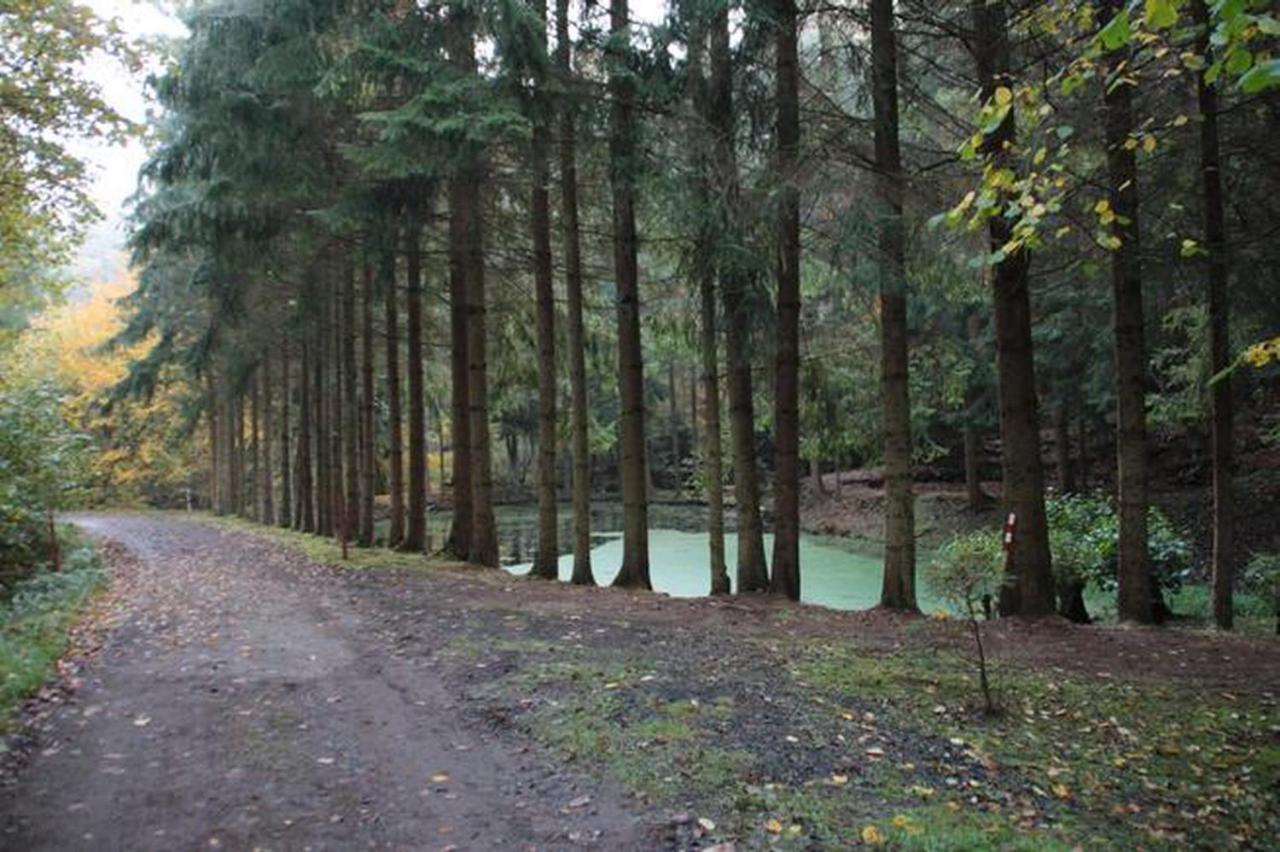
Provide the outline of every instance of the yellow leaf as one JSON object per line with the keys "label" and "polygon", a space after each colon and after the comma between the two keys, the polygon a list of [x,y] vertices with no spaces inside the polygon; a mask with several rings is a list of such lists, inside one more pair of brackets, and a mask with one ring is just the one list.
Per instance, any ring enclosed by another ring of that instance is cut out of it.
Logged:
{"label": "yellow leaf", "polygon": [[832,774],[829,782],[833,785],[840,786],[847,784],[849,780],[848,776],[844,774]]}
{"label": "yellow leaf", "polygon": [[910,819],[904,814],[898,814],[893,817],[891,822],[894,827],[900,829],[905,829],[909,827],[910,823]]}
{"label": "yellow leaf", "polygon": [[1153,135],[1148,135],[1144,137],[1142,145],[1145,152],[1150,153],[1156,149],[1157,145],[1157,138]]}
{"label": "yellow leaf", "polygon": [[1070,798],[1070,789],[1064,784],[1059,783],[1052,786],[1052,790],[1055,796],[1061,799],[1066,799]]}
{"label": "yellow leaf", "polygon": [[1173,121],[1173,126],[1178,127],[1186,125],[1189,121],[1188,117],[1184,114],[1179,114]]}
{"label": "yellow leaf", "polygon": [[865,825],[861,831],[861,837],[864,843],[871,845],[878,845],[883,843],[884,837],[875,825]]}
{"label": "yellow leaf", "polygon": [[1100,199],[1095,204],[1093,210],[1100,216],[1107,212],[1112,208],[1108,199]]}
{"label": "yellow leaf", "polygon": [[1009,87],[1001,86],[995,90],[994,99],[998,106],[1005,106],[1011,102],[1013,94]]}
{"label": "yellow leaf", "polygon": [[1138,145],[1138,140],[1134,137],[1130,136],[1125,140],[1124,145],[1125,150],[1129,150],[1131,151],[1136,149]]}
{"label": "yellow leaf", "polygon": [[783,827],[780,821],[775,818],[771,818],[765,822],[765,829],[770,833],[776,834],[781,833]]}
{"label": "yellow leaf", "polygon": [[434,774],[431,778],[432,783],[443,784],[449,780],[449,774],[441,772]]}

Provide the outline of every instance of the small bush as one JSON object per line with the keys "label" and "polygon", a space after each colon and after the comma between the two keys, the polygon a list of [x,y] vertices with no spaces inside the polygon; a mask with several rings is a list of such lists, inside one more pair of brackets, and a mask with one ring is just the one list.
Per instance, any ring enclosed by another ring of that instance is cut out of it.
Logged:
{"label": "small bush", "polygon": [[[1117,514],[1111,502],[1103,497],[1064,495],[1050,498],[1046,503],[1055,570],[1059,567],[1105,591],[1115,590],[1117,582],[1119,525]],[[1162,511],[1151,506],[1148,511],[1148,545],[1153,576],[1159,590],[1176,592],[1188,577],[1192,566],[1191,546]]]}
{"label": "small bush", "polygon": [[1258,553],[1251,558],[1244,571],[1244,585],[1246,590],[1270,605],[1276,618],[1276,633],[1280,636],[1280,553]]}
{"label": "small bush", "polygon": [[993,713],[997,709],[990,688],[984,647],[982,643],[978,614],[989,607],[989,602],[997,596],[1004,580],[1000,539],[986,532],[974,532],[956,538],[942,548],[925,569],[925,582],[934,592],[963,613],[969,623],[974,640],[979,674],[980,688],[986,712]]}
{"label": "small bush", "polygon": [[61,572],[39,571],[14,586],[8,602],[0,607],[0,732],[5,728],[12,713],[19,703],[42,686],[51,674],[55,663],[65,650],[68,630],[76,615],[87,600],[103,584],[105,577],[92,546],[86,541],[73,538],[64,541],[66,556]]}

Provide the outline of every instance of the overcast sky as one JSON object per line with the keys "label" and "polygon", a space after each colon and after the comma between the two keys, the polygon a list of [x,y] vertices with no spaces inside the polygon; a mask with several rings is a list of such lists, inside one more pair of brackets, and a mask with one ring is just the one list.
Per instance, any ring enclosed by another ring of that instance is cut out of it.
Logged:
{"label": "overcast sky", "polygon": [[[135,141],[124,147],[72,141],[71,149],[88,162],[94,179],[91,194],[105,218],[90,229],[74,270],[78,276],[91,279],[112,278],[121,271],[125,234],[123,217],[125,200],[135,191],[138,171],[146,154],[140,142]],[[97,56],[86,61],[86,75],[100,85],[105,100],[124,115],[140,123],[146,118],[145,73],[135,76],[107,57]],[[103,18],[116,18],[130,36],[182,36],[186,31],[179,21],[148,0],[82,0]]]}

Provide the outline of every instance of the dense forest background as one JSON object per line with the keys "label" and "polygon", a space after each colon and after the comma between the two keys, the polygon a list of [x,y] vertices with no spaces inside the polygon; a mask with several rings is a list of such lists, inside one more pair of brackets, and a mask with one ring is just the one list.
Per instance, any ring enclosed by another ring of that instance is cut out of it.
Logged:
{"label": "dense forest background", "polygon": [[[592,565],[592,499],[620,499],[624,556],[615,584],[650,586],[650,502],[705,503],[710,591],[802,593],[801,530],[866,534],[883,550],[883,606],[917,608],[916,565],[956,533],[978,529],[980,558],[1005,570],[992,592],[1001,613],[1082,617],[1085,586],[1107,591],[1120,618],[1150,622],[1169,614],[1165,596],[1186,583],[1209,583],[1214,620],[1232,626],[1234,592],[1274,582],[1280,451],[1276,290],[1280,24],[1266,1],[748,3],[682,0],[654,8],[572,3],[267,1],[187,4],[187,39],[138,46],[72,3],[33,3],[3,14],[7,34],[57,45],[33,71],[6,46],[4,107],[3,286],[6,485],[8,564],[29,563],[47,542],[41,525],[48,510],[86,501],[208,508],[349,541],[447,553],[483,566],[501,561],[495,505],[537,502],[535,576],[556,577],[558,555],[571,552],[573,582],[610,580],[617,565]],[[132,211],[134,277],[36,321],[90,212],[81,163],[49,140],[68,129],[113,140],[144,133],[152,148]],[[58,73],[91,52],[134,66],[158,56],[153,122],[136,127],[103,103],[91,82]],[[447,541],[429,537],[428,512],[450,509]],[[999,553],[1005,512],[1016,516],[1015,547]]]}

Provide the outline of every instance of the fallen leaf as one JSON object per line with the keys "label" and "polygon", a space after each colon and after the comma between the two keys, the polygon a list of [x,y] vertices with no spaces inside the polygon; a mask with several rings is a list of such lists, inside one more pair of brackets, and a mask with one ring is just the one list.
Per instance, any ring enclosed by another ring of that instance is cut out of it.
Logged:
{"label": "fallen leaf", "polygon": [[884,837],[875,825],[865,825],[860,832],[863,842],[869,845],[878,845],[883,843]]}
{"label": "fallen leaf", "polygon": [[773,834],[778,834],[782,832],[783,827],[780,821],[775,818],[771,818],[766,821],[765,826],[766,831]]}
{"label": "fallen leaf", "polygon": [[442,784],[449,781],[449,774],[442,772],[431,775],[431,782],[438,784]]}
{"label": "fallen leaf", "polygon": [[592,796],[585,794],[575,798],[568,803],[568,807],[573,809],[585,807],[587,805],[592,801]]}

